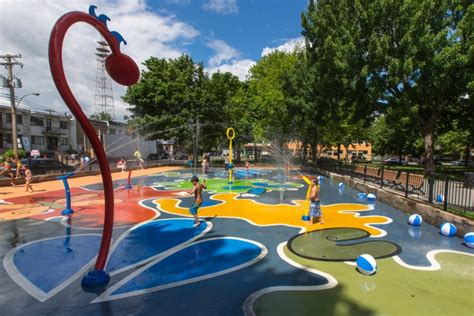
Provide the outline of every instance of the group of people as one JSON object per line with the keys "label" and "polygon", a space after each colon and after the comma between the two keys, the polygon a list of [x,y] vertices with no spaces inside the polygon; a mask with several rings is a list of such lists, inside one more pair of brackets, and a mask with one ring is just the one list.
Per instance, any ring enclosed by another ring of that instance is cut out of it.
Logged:
{"label": "group of people", "polygon": [[26,185],[26,192],[33,192],[32,184],[32,173],[30,168],[28,164],[23,165],[20,158],[16,155],[14,158],[8,157],[3,164],[3,175],[10,178],[10,185],[15,186],[14,179],[19,179],[22,175],[22,170],[25,179]]}
{"label": "group of people", "polygon": [[[321,224],[325,224],[320,204],[320,188],[318,179],[314,177],[311,181],[310,193],[308,197],[310,204],[309,212],[310,220],[310,224],[315,224],[318,220]],[[193,216],[195,222],[194,227],[200,226],[200,223],[198,213],[199,207],[203,204],[203,199],[202,194],[204,189],[207,189],[206,181],[204,178],[203,183],[199,183],[199,178],[195,175],[191,177],[191,181],[193,188],[188,193],[194,196],[194,201],[189,209],[190,214]],[[247,161],[246,166],[247,168]]]}
{"label": "group of people", "polygon": [[[141,152],[138,150],[137,149],[134,153],[134,156],[138,167],[139,166],[143,171],[144,167],[144,161],[142,157]],[[122,172],[125,172],[127,169],[127,160],[123,157],[117,161],[116,167],[119,169],[121,169]]]}

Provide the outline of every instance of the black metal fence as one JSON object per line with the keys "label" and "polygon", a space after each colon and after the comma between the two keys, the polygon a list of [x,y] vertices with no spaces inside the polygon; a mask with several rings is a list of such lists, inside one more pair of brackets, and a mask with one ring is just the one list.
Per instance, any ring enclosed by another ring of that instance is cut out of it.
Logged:
{"label": "black metal fence", "polygon": [[377,186],[402,192],[405,197],[409,197],[416,198],[441,207],[446,211],[451,211],[474,212],[474,173],[466,172],[463,177],[437,173],[430,173],[425,175],[417,173],[392,170],[384,166],[373,166],[369,164],[358,164],[334,160],[325,159],[323,160],[318,160],[317,167],[324,170],[358,179],[366,183],[370,183]]}

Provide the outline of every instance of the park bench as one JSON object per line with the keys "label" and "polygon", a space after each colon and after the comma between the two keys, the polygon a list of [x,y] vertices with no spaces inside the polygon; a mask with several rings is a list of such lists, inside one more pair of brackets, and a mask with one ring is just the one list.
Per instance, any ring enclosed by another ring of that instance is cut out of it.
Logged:
{"label": "park bench", "polygon": [[354,171],[356,174],[365,175],[365,166],[363,165],[356,165]]}
{"label": "park bench", "polygon": [[384,170],[383,181],[385,181],[387,185],[391,186],[392,187],[400,186],[401,183],[400,182],[397,178],[398,172],[396,171],[388,170]]}
{"label": "park bench", "polygon": [[380,181],[381,179],[380,173],[380,169],[378,168],[371,167],[367,167],[366,171],[366,175],[372,180],[375,182]]}
{"label": "park bench", "polygon": [[422,190],[422,188],[424,184],[424,179],[423,175],[417,174],[408,174],[405,172],[401,172],[399,177],[398,180],[402,186],[406,186],[407,182],[407,175],[408,177],[408,188],[405,189],[407,189],[411,192],[415,192],[417,191],[424,195],[424,193]]}

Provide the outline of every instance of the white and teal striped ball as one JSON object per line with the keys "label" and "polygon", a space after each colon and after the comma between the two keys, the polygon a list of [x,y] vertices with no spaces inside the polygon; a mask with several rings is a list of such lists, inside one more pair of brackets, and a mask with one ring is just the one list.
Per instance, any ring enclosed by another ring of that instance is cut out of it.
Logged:
{"label": "white and teal striped ball", "polygon": [[338,184],[339,189],[344,189],[345,188],[345,184],[341,182]]}
{"label": "white and teal striped ball", "polygon": [[457,230],[455,226],[456,225],[454,225],[450,223],[442,223],[440,227],[440,233],[444,236],[451,237],[456,235]]}
{"label": "white and teal striped ball", "polygon": [[323,181],[324,177],[320,175],[317,177],[317,178],[319,182]]}
{"label": "white and teal striped ball", "polygon": [[438,194],[436,198],[436,201],[440,203],[444,202],[444,195],[442,194]]}
{"label": "white and teal striped ball", "polygon": [[373,256],[372,256],[368,254],[362,254],[357,258],[356,262],[357,266],[357,270],[363,274],[367,275],[371,275],[375,273],[377,269],[377,266],[376,261]]}
{"label": "white and teal striped ball", "polygon": [[422,222],[422,218],[421,216],[417,214],[414,214],[410,216],[408,220],[408,223],[413,226],[420,226]]}
{"label": "white and teal striped ball", "polygon": [[470,233],[466,233],[464,237],[464,242],[466,246],[470,248],[474,248],[474,232],[468,232]]}

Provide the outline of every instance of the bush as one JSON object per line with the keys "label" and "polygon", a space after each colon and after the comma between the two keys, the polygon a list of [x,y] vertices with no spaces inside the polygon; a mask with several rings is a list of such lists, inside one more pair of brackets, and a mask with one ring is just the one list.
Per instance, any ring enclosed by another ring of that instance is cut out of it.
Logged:
{"label": "bush", "polygon": [[[15,156],[13,150],[14,149],[9,149],[4,152],[3,157],[4,159],[9,158],[14,158]],[[18,151],[18,155],[20,158],[24,158],[25,156],[25,151],[23,149],[19,149]]]}

